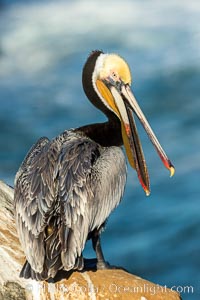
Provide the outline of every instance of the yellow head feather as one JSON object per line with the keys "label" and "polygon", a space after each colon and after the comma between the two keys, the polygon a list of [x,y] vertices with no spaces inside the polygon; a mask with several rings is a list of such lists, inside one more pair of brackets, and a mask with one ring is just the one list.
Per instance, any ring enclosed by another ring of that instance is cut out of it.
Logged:
{"label": "yellow head feather", "polygon": [[118,77],[126,84],[131,84],[131,73],[128,65],[125,61],[124,59],[123,59],[119,56],[115,54],[109,54],[104,59],[102,68],[100,71],[99,75],[100,79],[106,78],[106,77],[110,75],[111,72],[115,72]]}

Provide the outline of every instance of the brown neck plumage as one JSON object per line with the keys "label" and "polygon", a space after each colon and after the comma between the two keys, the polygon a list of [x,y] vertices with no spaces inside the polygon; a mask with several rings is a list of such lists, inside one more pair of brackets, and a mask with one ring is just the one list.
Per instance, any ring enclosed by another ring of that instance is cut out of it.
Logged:
{"label": "brown neck plumage", "polygon": [[102,111],[108,118],[108,122],[88,125],[78,128],[77,131],[80,131],[93,140],[103,146],[119,146],[123,144],[121,133],[121,125],[119,120],[112,111],[109,110],[102,102],[98,95],[94,89],[92,82],[92,76],[98,56],[103,52],[100,51],[93,51],[86,62],[83,71],[82,78],[83,88],[86,95],[92,104]]}
{"label": "brown neck plumage", "polygon": [[92,124],[81,127],[76,129],[77,131],[81,131],[83,133],[88,137],[97,143],[104,147],[115,146],[121,146],[123,143],[121,133],[121,127],[120,122],[116,119],[117,122],[110,122],[110,121],[103,123]]}

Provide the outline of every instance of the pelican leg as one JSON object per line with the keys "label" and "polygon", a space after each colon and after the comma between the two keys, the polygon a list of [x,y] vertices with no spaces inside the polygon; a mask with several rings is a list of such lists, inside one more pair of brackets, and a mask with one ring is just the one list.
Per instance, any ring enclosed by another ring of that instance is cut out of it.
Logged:
{"label": "pelican leg", "polygon": [[105,260],[101,246],[100,237],[99,232],[97,231],[93,234],[92,239],[92,241],[93,247],[96,253],[97,261],[97,262],[96,266],[98,270],[105,269],[109,269],[110,267],[110,266]]}

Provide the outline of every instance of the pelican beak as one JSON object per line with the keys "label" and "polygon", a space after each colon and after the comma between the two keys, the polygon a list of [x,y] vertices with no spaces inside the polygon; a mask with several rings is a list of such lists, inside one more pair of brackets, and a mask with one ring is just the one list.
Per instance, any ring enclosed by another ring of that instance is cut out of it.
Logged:
{"label": "pelican beak", "polygon": [[120,90],[113,86],[109,87],[113,97],[118,111],[122,126],[122,135],[124,144],[130,165],[137,170],[138,177],[140,182],[147,196],[150,194],[150,185],[148,172],[142,148],[137,130],[136,124],[133,117],[133,111],[140,121],[148,135],[152,143],[156,149],[162,161],[166,168],[170,170],[170,176],[174,176],[175,169],[164,151],[155,135],[142,111],[139,106],[128,84],[121,84]]}

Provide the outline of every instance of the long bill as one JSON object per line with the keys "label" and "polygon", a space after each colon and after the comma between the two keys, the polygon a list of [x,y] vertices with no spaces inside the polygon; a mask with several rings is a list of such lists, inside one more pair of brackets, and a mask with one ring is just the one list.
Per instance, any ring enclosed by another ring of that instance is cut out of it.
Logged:
{"label": "long bill", "polygon": [[121,123],[122,137],[128,159],[131,166],[136,170],[140,183],[144,190],[147,196],[150,194],[150,185],[148,172],[143,152],[138,133],[136,125],[134,120],[132,111],[127,103],[123,99],[119,91],[115,87],[111,87],[111,92],[115,102]]}
{"label": "long bill", "polygon": [[153,131],[148,122],[142,111],[139,106],[131,90],[129,85],[123,85],[121,90],[122,94],[124,97],[128,102],[131,108],[137,116],[143,126],[149,137],[157,152],[166,168],[170,170],[170,177],[172,177],[174,175],[175,171],[175,169],[159,142]]}
{"label": "long bill", "polygon": [[122,128],[122,135],[124,144],[129,162],[132,167],[136,169],[138,176],[140,182],[147,196],[150,194],[150,188],[149,177],[147,168],[142,148],[133,115],[132,111],[136,114],[142,124],[150,139],[157,151],[166,168],[170,170],[171,177],[173,176],[175,169],[162,148],[149,124],[147,120],[141,110],[133,94],[130,89],[130,85],[123,85],[120,93],[115,87],[111,87],[111,92],[115,102],[115,104],[120,115],[121,124]]}

